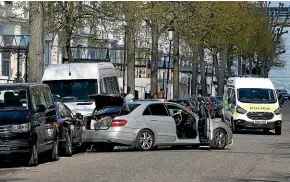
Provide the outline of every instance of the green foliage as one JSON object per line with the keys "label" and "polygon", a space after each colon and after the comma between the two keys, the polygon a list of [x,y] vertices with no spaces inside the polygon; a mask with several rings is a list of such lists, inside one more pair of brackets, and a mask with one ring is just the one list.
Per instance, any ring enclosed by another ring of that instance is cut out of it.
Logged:
{"label": "green foliage", "polygon": [[256,53],[266,56],[270,55],[273,47],[272,37],[268,29],[268,23],[266,14],[260,11],[255,5],[248,2],[219,2],[183,2],[183,6],[179,9],[183,12],[183,16],[178,17],[179,26],[181,30],[183,40],[190,44],[201,44],[207,47],[213,47],[220,50],[227,46],[230,54],[236,54],[242,52],[244,56],[248,57]]}

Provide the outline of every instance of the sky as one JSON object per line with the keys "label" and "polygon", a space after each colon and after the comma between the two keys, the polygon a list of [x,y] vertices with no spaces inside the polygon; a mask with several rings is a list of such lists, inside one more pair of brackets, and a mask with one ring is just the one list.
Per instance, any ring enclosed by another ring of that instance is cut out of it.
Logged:
{"label": "sky", "polygon": [[279,2],[280,2],[284,3],[284,7],[288,7],[287,6],[289,7],[290,5],[290,1],[271,1],[270,7],[279,7]]}

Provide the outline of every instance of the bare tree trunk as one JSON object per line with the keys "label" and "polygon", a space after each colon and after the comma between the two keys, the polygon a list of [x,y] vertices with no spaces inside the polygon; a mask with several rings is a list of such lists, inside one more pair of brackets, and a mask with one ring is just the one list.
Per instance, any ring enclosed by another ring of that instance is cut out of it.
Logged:
{"label": "bare tree trunk", "polygon": [[173,48],[173,98],[178,99],[179,97],[179,33],[180,32],[176,31],[174,33]]}
{"label": "bare tree trunk", "polygon": [[220,67],[221,65],[220,73],[218,81],[218,95],[222,95],[224,90],[224,83],[225,73],[225,69],[227,61],[227,48],[225,47],[221,52],[221,62]]}
{"label": "bare tree trunk", "polygon": [[238,54],[238,75],[241,75],[242,73],[242,63],[241,56],[242,55]]}
{"label": "bare tree trunk", "polygon": [[198,47],[197,45],[193,45],[191,48],[193,54],[192,63],[192,78],[191,83],[192,81],[191,86],[191,95],[195,95],[197,94],[196,90],[197,92],[197,81],[198,73],[197,75],[198,61]]}
{"label": "bare tree trunk", "polygon": [[[158,88],[158,76],[157,72],[158,72],[157,68],[158,52],[158,41],[159,37],[158,32],[158,27],[157,23],[152,21],[151,31],[152,41],[151,59],[151,94],[153,94],[152,96],[156,94],[157,94]],[[152,20],[154,19],[155,21],[154,17]]]}
{"label": "bare tree trunk", "polygon": [[206,89],[207,87],[206,82],[205,67],[204,54],[204,50],[203,46],[199,46],[199,53],[200,67],[200,71],[201,79],[200,83],[202,91],[202,95],[205,95],[206,93]]}
{"label": "bare tree trunk", "polygon": [[128,93],[126,94],[130,94],[129,93],[135,95],[135,24],[133,20],[129,21],[131,20],[127,21],[128,26],[127,27],[127,65],[127,87],[130,87],[130,92]]}
{"label": "bare tree trunk", "polygon": [[73,58],[72,56],[71,41],[71,36],[70,32],[66,32],[66,33],[65,48],[67,56],[68,62],[69,63],[71,63]]}
{"label": "bare tree trunk", "polygon": [[215,69],[215,75],[217,81],[219,77],[220,68],[219,70],[219,60],[217,58],[217,52],[215,48],[212,49],[213,57],[213,62]]}
{"label": "bare tree trunk", "polygon": [[233,61],[232,59],[227,59],[227,67],[228,77],[231,77],[232,76],[231,71],[231,69]]}
{"label": "bare tree trunk", "polygon": [[249,58],[249,73],[251,76],[253,68],[252,62],[253,64],[253,58]]}
{"label": "bare tree trunk", "polygon": [[28,78],[28,82],[34,82],[39,83],[41,82],[44,70],[44,28],[43,30],[44,24],[43,9],[44,9],[42,1],[30,1],[29,4],[29,29],[30,37],[29,48],[29,52],[28,57],[29,57]]}

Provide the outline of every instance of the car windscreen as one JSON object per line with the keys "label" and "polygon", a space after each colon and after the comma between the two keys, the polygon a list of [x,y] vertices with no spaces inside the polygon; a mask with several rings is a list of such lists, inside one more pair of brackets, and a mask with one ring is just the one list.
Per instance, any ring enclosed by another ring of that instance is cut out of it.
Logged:
{"label": "car windscreen", "polygon": [[0,86],[0,110],[11,110],[28,109],[28,102],[29,104],[27,97],[27,91],[26,87],[18,87],[4,86]]}
{"label": "car windscreen", "polygon": [[142,104],[130,103],[128,105],[130,112],[131,112],[141,105]]}
{"label": "car windscreen", "polygon": [[[57,98],[57,101],[64,102],[75,102],[90,101],[94,100],[90,98],[89,95],[96,94],[98,93],[98,84],[97,79],[83,79],[81,80],[63,80],[45,81],[42,83],[48,84],[50,88],[53,95],[58,95],[61,97]],[[55,99],[56,102],[56,96],[54,99]]]}
{"label": "car windscreen", "polygon": [[277,101],[276,94],[275,96],[275,91],[271,89],[261,88],[239,88],[241,89],[237,89],[237,96],[239,101],[243,103],[276,103]]}

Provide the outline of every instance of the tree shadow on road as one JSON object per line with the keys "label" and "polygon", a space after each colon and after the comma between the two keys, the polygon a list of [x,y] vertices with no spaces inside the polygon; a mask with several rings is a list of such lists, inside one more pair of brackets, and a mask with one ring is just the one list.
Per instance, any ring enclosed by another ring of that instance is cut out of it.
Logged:
{"label": "tree shadow on road", "polygon": [[237,132],[234,133],[237,134],[243,134],[258,135],[275,135],[275,133],[273,131],[265,132],[262,130],[260,130],[256,129],[258,130],[250,129],[248,130],[240,130]]}

